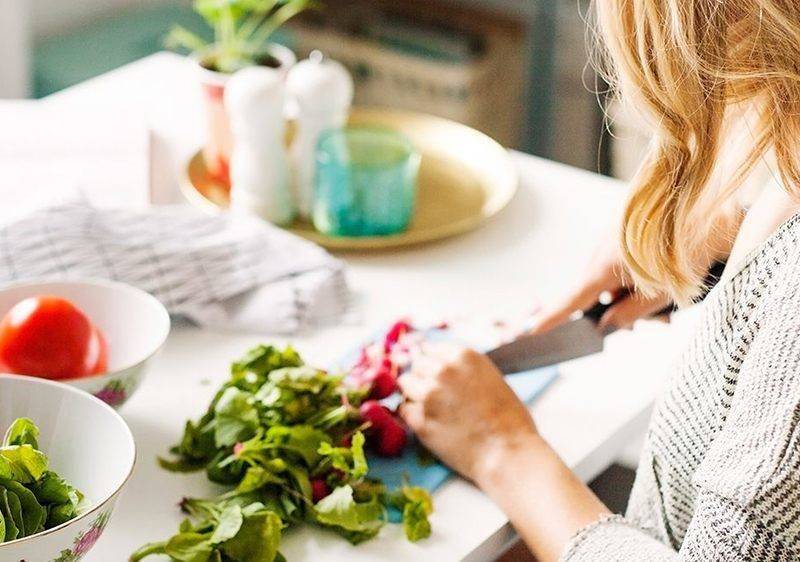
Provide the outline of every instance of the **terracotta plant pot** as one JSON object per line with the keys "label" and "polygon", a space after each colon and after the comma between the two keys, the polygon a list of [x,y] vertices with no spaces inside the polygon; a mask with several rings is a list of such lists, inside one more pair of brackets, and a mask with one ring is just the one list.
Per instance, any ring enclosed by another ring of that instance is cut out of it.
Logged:
{"label": "terracotta plant pot", "polygon": [[[223,101],[225,85],[231,75],[211,70],[203,66],[204,54],[197,54],[193,57],[196,62],[203,94],[206,116],[208,136],[203,151],[204,160],[210,175],[216,180],[226,185],[230,184],[229,171],[229,161],[233,142],[228,117],[225,111]],[[285,77],[290,68],[296,63],[296,57],[290,49],[278,44],[269,44],[264,51],[280,64],[274,69]]]}

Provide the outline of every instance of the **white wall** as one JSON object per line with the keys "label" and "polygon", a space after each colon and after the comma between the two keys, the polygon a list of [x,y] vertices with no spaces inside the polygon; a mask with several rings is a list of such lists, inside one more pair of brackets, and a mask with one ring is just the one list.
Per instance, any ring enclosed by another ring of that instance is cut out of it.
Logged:
{"label": "white wall", "polygon": [[30,55],[29,17],[27,7],[28,0],[0,0],[0,54],[0,98],[21,98],[27,96],[29,89]]}

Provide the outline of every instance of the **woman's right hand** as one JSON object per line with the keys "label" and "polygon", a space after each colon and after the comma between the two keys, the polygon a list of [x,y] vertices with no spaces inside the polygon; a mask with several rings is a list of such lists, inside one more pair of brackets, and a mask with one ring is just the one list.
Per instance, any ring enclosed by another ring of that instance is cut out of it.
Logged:
{"label": "woman's right hand", "polygon": [[647,298],[636,292],[630,276],[624,263],[617,243],[613,236],[609,236],[596,251],[578,285],[554,303],[538,313],[534,319],[534,324],[529,332],[534,334],[546,332],[565,322],[577,311],[584,311],[595,305],[604,293],[611,298],[613,304],[605,313],[600,321],[600,327],[628,328],[638,319],[653,315],[668,306],[670,299],[665,295],[660,295],[654,298]]}

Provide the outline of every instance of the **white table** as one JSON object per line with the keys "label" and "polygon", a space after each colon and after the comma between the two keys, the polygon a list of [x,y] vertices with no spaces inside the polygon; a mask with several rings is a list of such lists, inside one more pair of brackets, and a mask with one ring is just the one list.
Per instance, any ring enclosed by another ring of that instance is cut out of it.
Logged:
{"label": "white table", "polygon": [[[616,181],[525,155],[513,154],[521,175],[521,189],[508,208],[484,228],[448,241],[394,253],[345,255],[361,321],[292,338],[293,342],[310,361],[324,365],[382,325],[402,315],[480,316],[487,318],[514,315],[556,295],[575,280],[623,195],[623,187]],[[184,327],[175,329],[144,386],[122,412],[134,432],[139,447],[137,470],[104,537],[87,558],[87,562],[121,562],[136,545],[172,534],[180,517],[175,503],[184,495],[211,493],[203,475],[172,475],[159,470],[154,459],[179,437],[184,419],[200,414],[219,381],[226,377],[229,362],[257,342],[283,340],[256,334],[231,334]],[[645,423],[668,363],[686,334],[679,322],[670,327],[656,323],[641,323],[635,331],[611,335],[604,353],[563,365],[561,377],[532,408],[541,431],[582,479],[589,480],[606,468]],[[142,116],[153,128],[153,181],[160,201],[174,197],[180,166],[197,147],[203,133],[199,98],[189,66],[176,55],[158,54],[50,97],[45,103],[77,108],[101,108]],[[390,525],[378,539],[355,548],[327,533],[306,529],[287,533],[282,548],[290,561],[313,560],[371,561],[378,560],[489,560],[499,555],[515,536],[504,515],[472,485],[454,477],[435,495],[434,536],[414,546],[404,541],[398,528]]]}

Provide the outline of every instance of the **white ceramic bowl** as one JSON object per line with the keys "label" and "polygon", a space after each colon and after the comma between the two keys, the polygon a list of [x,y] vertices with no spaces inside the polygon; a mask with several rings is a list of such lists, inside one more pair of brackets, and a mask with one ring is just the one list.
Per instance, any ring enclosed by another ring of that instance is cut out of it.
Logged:
{"label": "white ceramic bowl", "polygon": [[136,390],[144,377],[148,363],[162,346],[169,334],[170,320],[167,311],[159,301],[147,293],[124,283],[99,280],[78,280],[74,281],[31,282],[8,285],[0,289],[0,319],[15,305],[25,298],[40,295],[51,295],[66,298],[83,311],[104,334],[108,347],[108,372],[102,375],[58,381],[74,386],[92,394],[114,407],[120,407]]}
{"label": "white ceramic bowl", "polygon": [[40,427],[39,447],[48,456],[50,467],[83,493],[89,503],[87,510],[78,517],[59,526],[29,537],[0,544],[0,562],[78,562],[102,534],[121,492],[133,470],[136,454],[133,436],[123,419],[111,408],[99,400],[72,387],[45,380],[15,375],[0,375],[0,435],[17,417],[29,417]]}

